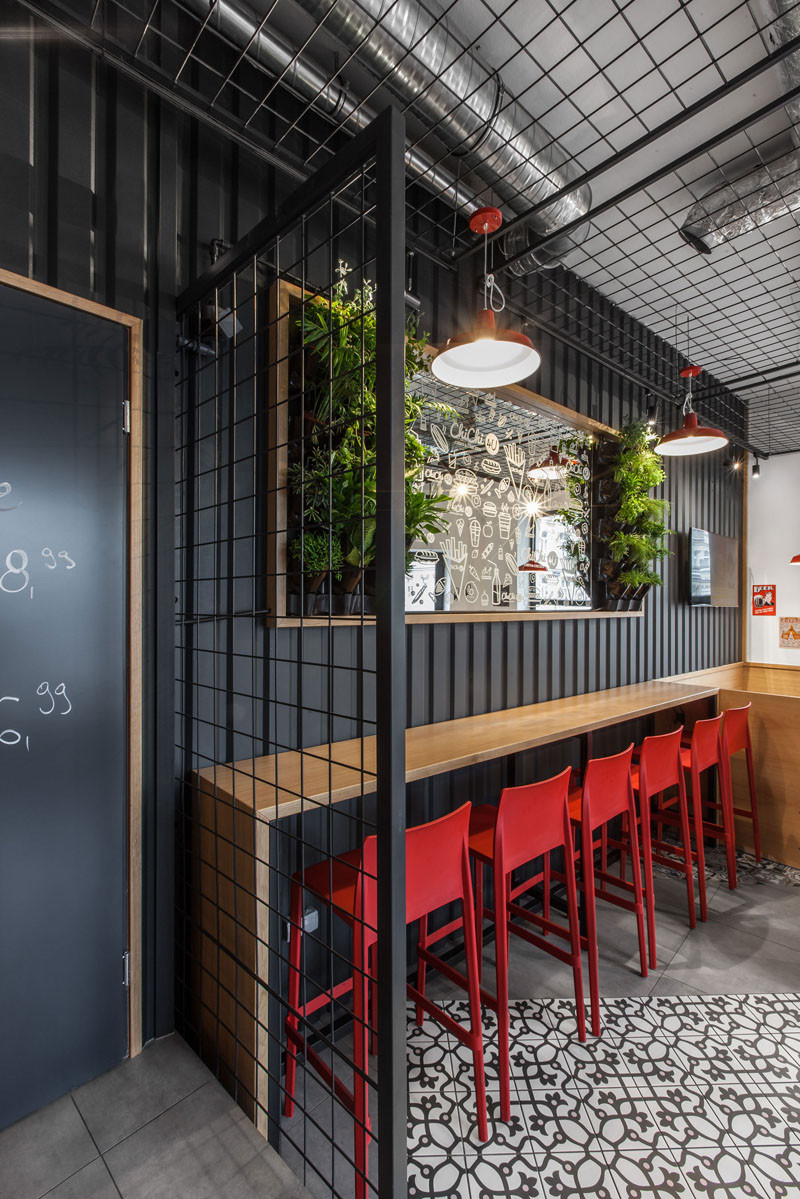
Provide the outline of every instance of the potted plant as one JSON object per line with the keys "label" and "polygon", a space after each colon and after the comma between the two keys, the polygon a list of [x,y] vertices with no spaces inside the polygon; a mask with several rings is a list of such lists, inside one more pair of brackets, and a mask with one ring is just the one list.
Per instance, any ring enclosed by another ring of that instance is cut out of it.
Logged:
{"label": "potted plant", "polygon": [[[666,523],[669,510],[669,502],[650,493],[664,482],[665,475],[660,458],[651,447],[656,435],[642,422],[633,422],[622,429],[610,465],[610,474],[618,491],[605,516],[606,530],[610,519],[613,530],[606,541],[606,557],[600,564],[600,576],[605,580],[607,606],[639,608],[650,586],[662,586],[662,579],[652,566],[671,553],[665,542],[670,531]],[[609,486],[607,494],[615,494]]]}
{"label": "potted plant", "polygon": [[328,532],[318,531],[307,531],[302,538],[296,537],[291,546],[291,556],[301,567],[304,580],[304,614],[322,613],[330,609],[330,591],[325,594],[320,593],[326,580],[330,578],[340,579],[343,565],[343,557],[341,545],[337,537],[329,538]]}

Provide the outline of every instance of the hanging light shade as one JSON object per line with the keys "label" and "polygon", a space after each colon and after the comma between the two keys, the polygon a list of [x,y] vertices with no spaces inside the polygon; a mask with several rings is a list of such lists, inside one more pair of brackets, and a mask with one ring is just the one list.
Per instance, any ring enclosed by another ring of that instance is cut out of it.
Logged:
{"label": "hanging light shade", "polygon": [[795,565],[800,566],[800,554],[797,554],[792,557],[790,561],[790,565]]}
{"label": "hanging light shade", "polygon": [[539,367],[541,359],[529,338],[520,332],[496,329],[495,314],[491,309],[483,309],[479,314],[471,334],[449,338],[433,362],[431,368],[435,377],[448,384],[475,389],[488,389],[513,383],[525,379]]}
{"label": "hanging light shade", "polygon": [[569,460],[559,454],[556,449],[551,449],[548,456],[532,466],[528,472],[528,477],[534,481],[555,480],[560,478],[564,471],[569,465]]}
{"label": "hanging light shade", "polygon": [[700,425],[692,404],[692,379],[698,376],[702,370],[701,366],[690,365],[679,373],[690,382],[683,408],[683,422],[680,428],[665,435],[655,447],[655,452],[665,457],[694,455],[714,451],[728,444],[730,438],[722,431],[713,427]]}
{"label": "hanging light shade", "polygon": [[729,439],[720,429],[699,425],[697,414],[693,410],[685,413],[682,427],[664,436],[655,448],[656,452],[663,456],[686,456],[714,451],[728,444]]}
{"label": "hanging light shade", "polygon": [[[432,374],[441,381],[450,385],[473,389],[489,389],[521,381],[538,369],[541,359],[529,337],[519,331],[497,328],[495,314],[506,305],[493,274],[489,273],[487,260],[488,234],[497,230],[502,222],[502,214],[495,207],[485,207],[474,212],[469,222],[472,232],[484,234],[484,305],[469,333],[450,337],[431,364]],[[500,306],[495,309],[495,295],[499,296]]]}
{"label": "hanging light shade", "polygon": [[540,563],[532,556],[529,560],[518,567],[518,572],[543,572],[547,570],[546,566]]}

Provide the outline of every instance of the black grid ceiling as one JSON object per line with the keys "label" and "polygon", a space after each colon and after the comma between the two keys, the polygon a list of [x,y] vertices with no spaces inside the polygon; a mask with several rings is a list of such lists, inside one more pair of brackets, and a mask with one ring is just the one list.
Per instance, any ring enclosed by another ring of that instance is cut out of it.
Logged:
{"label": "black grid ceiling", "polygon": [[[510,98],[519,101],[582,173],[607,161],[610,167],[593,181],[593,208],[632,187],[659,167],[785,94],[789,86],[779,64],[626,160],[614,162],[618,153],[758,62],[783,42],[774,17],[800,8],[788,0],[494,0],[440,0],[435,10],[464,47],[499,72]],[[710,257],[701,256],[682,241],[677,230],[696,197],[772,161],[794,146],[793,114],[781,107],[592,219],[587,239],[567,262],[573,271],[666,341],[677,345],[719,380],[736,380],[798,360],[798,292],[795,278],[800,255],[797,211],[716,248]],[[250,61],[245,47],[218,32],[212,5],[201,21],[196,0],[92,0],[77,1],[69,7],[109,47],[202,105],[241,137],[280,155],[282,164],[304,174],[335,152],[343,134],[341,118],[325,116],[289,87],[292,66],[278,79]],[[273,29],[322,70],[324,78],[375,110],[386,101],[392,72],[377,80],[362,69],[357,52],[341,46],[291,0],[250,0],[263,29]],[[800,449],[800,392],[795,379],[748,388],[750,441],[768,453]],[[420,237],[445,260],[472,245],[466,226],[431,190],[416,189],[414,223]],[[424,127],[407,111],[412,144],[451,170],[455,161],[429,124]],[[485,202],[494,200],[489,187],[458,167],[460,185]],[[381,17],[384,22],[398,0],[387,0]]]}

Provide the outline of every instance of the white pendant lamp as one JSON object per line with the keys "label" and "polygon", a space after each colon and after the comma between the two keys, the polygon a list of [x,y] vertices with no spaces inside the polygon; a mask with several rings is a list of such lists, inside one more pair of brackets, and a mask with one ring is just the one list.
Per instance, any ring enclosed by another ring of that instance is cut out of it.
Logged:
{"label": "white pendant lamp", "polygon": [[[497,230],[502,222],[502,215],[496,207],[484,207],[473,213],[469,223],[472,231],[484,235],[484,304],[470,332],[450,338],[439,351],[431,366],[433,375],[446,384],[470,389],[489,389],[521,381],[538,369],[541,359],[529,338],[516,330],[496,329],[495,314],[503,310],[505,301],[493,275],[488,272],[488,234]],[[495,306],[495,296],[499,297],[499,306]]]}
{"label": "white pendant lamp", "polygon": [[700,374],[702,370],[701,366],[691,365],[680,371],[681,377],[688,379],[688,389],[683,408],[683,422],[680,428],[665,435],[655,447],[655,452],[665,457],[676,457],[700,454],[714,451],[728,444],[729,438],[725,433],[714,427],[700,425],[692,404],[692,380]]}

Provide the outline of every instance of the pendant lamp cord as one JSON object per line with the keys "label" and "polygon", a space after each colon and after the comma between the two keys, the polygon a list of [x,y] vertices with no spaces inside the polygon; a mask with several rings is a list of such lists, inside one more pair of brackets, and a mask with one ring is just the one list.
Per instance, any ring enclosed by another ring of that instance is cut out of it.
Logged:
{"label": "pendant lamp cord", "polygon": [[488,265],[488,227],[484,224],[484,309],[490,309],[495,313],[503,312],[506,303],[504,295],[496,281],[494,273],[489,272]]}

